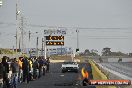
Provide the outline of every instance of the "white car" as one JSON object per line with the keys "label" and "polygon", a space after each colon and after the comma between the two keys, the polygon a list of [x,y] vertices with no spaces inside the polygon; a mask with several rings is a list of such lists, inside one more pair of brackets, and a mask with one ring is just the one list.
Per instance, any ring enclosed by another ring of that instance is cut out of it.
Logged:
{"label": "white car", "polygon": [[63,62],[61,69],[62,69],[62,73],[71,71],[74,72],[78,73],[79,68],[79,64],[78,66],[77,62],[73,62],[69,61],[70,62]]}

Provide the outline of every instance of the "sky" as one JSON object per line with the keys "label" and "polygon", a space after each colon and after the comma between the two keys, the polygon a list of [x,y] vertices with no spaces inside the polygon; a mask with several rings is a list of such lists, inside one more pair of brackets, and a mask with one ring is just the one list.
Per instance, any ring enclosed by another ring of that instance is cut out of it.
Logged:
{"label": "sky", "polygon": [[[24,19],[23,18],[24,26],[24,46],[27,47],[36,47],[36,38],[38,35],[39,39],[39,47],[41,47],[41,39],[44,35],[43,34],[43,30],[48,29],[50,28],[45,27],[36,27],[27,25],[25,24],[40,25],[54,26],[61,27],[65,27],[67,31],[67,33],[65,36],[65,43],[64,47],[70,47],[74,50],[74,52],[77,47],[77,36],[76,29],[80,30],[79,31],[79,46],[80,52],[85,50],[86,49],[97,49],[100,53],[104,47],[110,47],[112,51],[121,51],[125,53],[132,52],[132,4],[132,0],[18,0],[18,10],[20,10],[20,13],[18,17],[18,21],[16,21],[16,0],[3,0],[3,4],[0,8],[0,47],[5,48],[11,48],[16,45],[15,44],[15,36],[14,38],[16,31],[16,23],[20,26],[21,19],[20,21],[21,15]],[[28,33],[29,29],[31,32],[31,42],[29,46],[28,39]],[[52,46],[48,46],[49,49]],[[35,33],[38,32],[37,34]]]}

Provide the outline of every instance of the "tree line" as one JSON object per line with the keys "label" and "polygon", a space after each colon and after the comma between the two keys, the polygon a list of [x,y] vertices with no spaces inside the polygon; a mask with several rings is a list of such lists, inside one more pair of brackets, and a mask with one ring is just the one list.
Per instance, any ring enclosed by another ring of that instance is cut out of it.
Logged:
{"label": "tree line", "polygon": [[111,51],[111,48],[107,47],[106,47],[102,49],[101,55],[99,55],[98,50],[93,49],[91,50],[87,49],[83,52],[80,53],[80,55],[94,56],[132,56],[132,53],[124,53],[120,51],[116,52]]}

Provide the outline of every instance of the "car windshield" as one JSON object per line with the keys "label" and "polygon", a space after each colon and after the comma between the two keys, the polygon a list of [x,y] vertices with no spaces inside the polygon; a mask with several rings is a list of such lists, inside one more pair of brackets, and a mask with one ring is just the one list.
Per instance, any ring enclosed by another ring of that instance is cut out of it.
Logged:
{"label": "car windshield", "polygon": [[76,64],[76,62],[65,62],[62,64]]}

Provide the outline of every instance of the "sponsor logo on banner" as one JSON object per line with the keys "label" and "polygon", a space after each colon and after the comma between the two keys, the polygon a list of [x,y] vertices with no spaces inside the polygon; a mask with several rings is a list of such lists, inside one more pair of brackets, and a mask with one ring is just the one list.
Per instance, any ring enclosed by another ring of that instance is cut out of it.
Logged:
{"label": "sponsor logo on banner", "polygon": [[131,85],[131,81],[129,80],[90,80],[90,85]]}
{"label": "sponsor logo on banner", "polygon": [[44,34],[47,35],[66,35],[66,29],[47,29],[49,30],[44,30]]}

